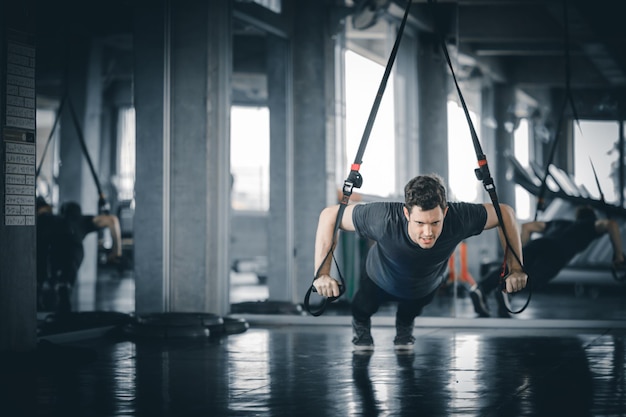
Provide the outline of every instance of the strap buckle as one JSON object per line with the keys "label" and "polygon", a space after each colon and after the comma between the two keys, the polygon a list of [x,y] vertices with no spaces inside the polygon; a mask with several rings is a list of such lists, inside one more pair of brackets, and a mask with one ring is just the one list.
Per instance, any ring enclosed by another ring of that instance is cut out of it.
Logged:
{"label": "strap buckle", "polygon": [[348,177],[344,182],[343,188],[344,200],[352,194],[354,188],[360,188],[362,184],[363,180],[362,176],[360,174],[357,170],[351,170]]}

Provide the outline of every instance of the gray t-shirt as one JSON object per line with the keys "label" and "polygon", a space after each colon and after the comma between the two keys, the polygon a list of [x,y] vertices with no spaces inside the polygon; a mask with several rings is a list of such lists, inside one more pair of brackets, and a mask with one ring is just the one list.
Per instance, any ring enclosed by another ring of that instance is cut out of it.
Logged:
{"label": "gray t-shirt", "polygon": [[439,287],[445,279],[444,273],[449,259],[459,243],[467,238],[481,233],[486,223],[487,213],[482,204],[460,203],[448,203],[449,208],[443,223],[443,230],[433,247],[425,250],[412,241],[408,234],[408,224],[403,212],[403,203],[376,202],[356,206],[353,211],[353,223],[358,234],[375,242],[369,251],[366,262],[366,270],[369,277],[380,287],[391,295],[405,299],[417,299],[427,295]]}

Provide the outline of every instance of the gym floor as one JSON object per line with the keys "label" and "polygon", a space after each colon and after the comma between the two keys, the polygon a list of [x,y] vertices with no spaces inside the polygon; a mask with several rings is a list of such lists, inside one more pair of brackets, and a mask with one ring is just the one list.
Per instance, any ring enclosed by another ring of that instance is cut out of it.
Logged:
{"label": "gym floor", "polygon": [[[1,398],[8,416],[135,416],[158,417],[211,416],[516,416],[626,416],[625,342],[626,326],[623,288],[615,286],[610,290],[584,291],[568,288],[534,294],[527,310],[515,318],[475,318],[468,297],[452,297],[444,292],[415,323],[416,346],[410,353],[400,354],[393,351],[393,309],[390,305],[374,317],[372,333],[377,347],[371,355],[352,353],[350,317],[337,308],[318,318],[304,315],[238,314],[232,317],[245,321],[250,327],[242,332],[201,337],[163,338],[133,337],[110,328],[95,329],[91,332],[60,333],[41,338],[41,347],[35,360],[2,367]],[[100,284],[101,298],[111,305],[127,306],[129,295],[111,283],[106,296],[106,280]]]}

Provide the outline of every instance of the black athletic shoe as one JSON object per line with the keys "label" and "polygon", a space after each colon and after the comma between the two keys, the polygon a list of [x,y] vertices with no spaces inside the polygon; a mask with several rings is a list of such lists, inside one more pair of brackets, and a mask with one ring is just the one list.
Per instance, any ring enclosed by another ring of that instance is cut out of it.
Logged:
{"label": "black athletic shoe", "polygon": [[475,312],[477,313],[479,317],[491,317],[490,313],[489,308],[483,295],[481,291],[477,286],[473,286],[470,292],[470,297],[472,301],[474,308]]}
{"label": "black athletic shoe", "polygon": [[503,318],[511,318],[511,314],[509,312],[511,309],[509,302],[508,294],[501,291],[495,291],[494,296],[496,300],[498,307],[498,317]]}
{"label": "black athletic shoe", "polygon": [[413,325],[409,326],[404,326],[396,325],[396,335],[394,339],[394,349],[397,351],[403,351],[412,350],[414,346],[415,339],[412,335]]}
{"label": "black athletic shoe", "polygon": [[360,323],[353,319],[352,321],[353,333],[353,337],[352,341],[354,350],[361,351],[374,351],[374,342],[370,330],[371,324],[371,320],[366,323]]}

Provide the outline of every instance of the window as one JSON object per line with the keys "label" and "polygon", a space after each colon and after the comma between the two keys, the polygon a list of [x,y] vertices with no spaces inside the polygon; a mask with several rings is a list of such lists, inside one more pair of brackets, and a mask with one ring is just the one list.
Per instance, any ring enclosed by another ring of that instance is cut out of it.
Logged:
{"label": "window", "polygon": [[254,2],[263,6],[276,13],[281,13],[282,6],[281,1],[282,0],[254,0]]}
{"label": "window", "polygon": [[[530,141],[528,123],[527,119],[521,119],[518,127],[514,132],[514,155],[515,157],[523,167],[528,168],[529,164]],[[530,219],[531,200],[530,195],[522,186],[515,184],[515,211],[519,220],[526,220]]]}
{"label": "window", "polygon": [[118,172],[117,176],[118,200],[132,200],[134,196],[135,173],[136,161],[135,155],[136,147],[135,114],[135,109],[131,107],[121,108],[118,112],[118,118],[117,135],[119,142],[118,159]]}
{"label": "window", "polygon": [[[393,73],[388,80],[367,145],[360,171],[363,177],[363,186],[357,192],[384,197],[394,194],[395,180],[395,142],[393,92]],[[348,49],[345,53],[346,123],[346,176],[356,156],[384,71],[385,67]]]}
{"label": "window", "polygon": [[574,130],[574,170],[576,183],[584,186],[593,198],[599,199],[600,195],[593,171],[594,167],[597,174],[598,180],[606,201],[610,203],[615,203],[619,201],[619,185],[618,176],[612,175],[613,167],[617,167],[619,156],[618,148],[619,138],[619,124],[614,121],[580,121],[580,130],[576,124]]}
{"label": "window", "polygon": [[[474,171],[477,166],[476,155],[468,125],[463,109],[454,101],[448,101],[447,112],[448,110],[448,130],[449,186],[449,200],[456,201],[475,202],[478,196],[478,190],[481,184],[474,175]],[[470,111],[470,116],[475,127],[477,135],[480,138],[479,124],[477,122],[478,116],[474,113]]]}
{"label": "window", "polygon": [[231,163],[232,187],[231,202],[233,210],[252,211],[267,211],[269,207],[269,109],[265,107],[255,107],[233,106],[231,110]]}

